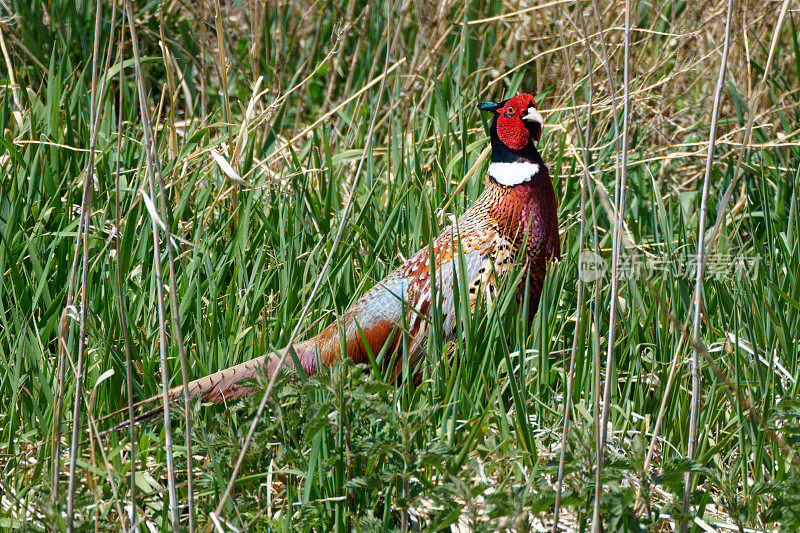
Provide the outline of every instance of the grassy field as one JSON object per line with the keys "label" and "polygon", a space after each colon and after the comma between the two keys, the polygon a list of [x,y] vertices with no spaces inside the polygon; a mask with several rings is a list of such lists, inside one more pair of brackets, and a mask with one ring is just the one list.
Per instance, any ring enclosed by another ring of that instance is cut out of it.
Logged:
{"label": "grassy field", "polygon": [[[733,2],[731,25],[726,27],[727,2],[618,2],[268,2],[135,2],[128,20],[124,3],[2,0],[0,4],[0,396],[0,529],[66,529],[70,515],[79,529],[149,528],[282,530],[541,530],[554,524],[565,530],[670,531],[684,519],[690,531],[800,529],[800,126],[798,5],[790,2]],[[550,269],[538,314],[530,324],[503,292],[493,313],[460,314],[457,342],[428,341],[423,380],[392,379],[380,369],[341,364],[312,378],[283,378],[257,418],[261,394],[226,406],[173,405],[170,425],[158,421],[97,437],[97,432],[127,419],[129,404],[161,392],[162,380],[174,385],[257,356],[318,332],[377,281],[434,237],[482,191],[486,171],[487,123],[475,104],[521,92],[533,92],[547,121],[539,149],[550,168],[558,202],[563,260]],[[698,285],[698,249],[708,263]]]}

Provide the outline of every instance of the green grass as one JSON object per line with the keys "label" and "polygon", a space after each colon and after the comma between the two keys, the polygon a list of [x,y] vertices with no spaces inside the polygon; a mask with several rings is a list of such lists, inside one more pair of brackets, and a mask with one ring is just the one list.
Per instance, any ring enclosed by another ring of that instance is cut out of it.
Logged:
{"label": "green grass", "polygon": [[[166,303],[170,383],[181,381],[179,354],[169,317],[179,314],[192,379],[286,345],[329,254],[354,180],[359,179],[338,248],[300,330],[303,339],[318,332],[383,276],[436,236],[448,222],[441,212],[459,215],[482,190],[486,161],[459,194],[455,189],[487,144],[485,124],[474,105],[523,90],[535,93],[549,123],[539,147],[553,177],[559,208],[563,260],[550,269],[538,314],[531,324],[517,313],[511,292],[501,293],[495,312],[459,316],[457,343],[428,342],[422,382],[391,378],[379,365],[365,369],[342,363],[308,380],[282,379],[261,420],[222,518],[256,530],[441,529],[465,520],[476,530],[525,529],[552,520],[566,381],[574,336],[578,337],[561,522],[574,529],[591,529],[596,455],[597,358],[607,350],[610,277],[586,285],[583,306],[577,309],[579,243],[610,261],[612,225],[598,184],[613,198],[616,158],[613,116],[597,26],[621,28],[622,3],[599,14],[584,6],[592,51],[586,49],[574,5],[551,7],[497,21],[464,24],[517,9],[478,1],[445,8],[341,1],[306,6],[271,5],[259,13],[222,6],[222,65],[213,15],[178,4],[137,3],[136,25],[169,210],[179,310]],[[685,460],[689,429],[691,344],[673,320],[691,330],[693,276],[653,267],[656,259],[695,255],[709,117],[722,25],[678,1],[656,13],[649,4],[635,4],[634,26],[662,33],[632,33],[632,114],[625,224],[631,243],[625,258],[651,258],[644,272],[621,282],[622,307],[615,338],[610,425],[601,503],[606,530],[670,530],[679,516],[685,471],[697,473],[690,518],[742,528],[795,530],[800,524],[799,508],[800,252],[798,242],[800,167],[798,89],[800,42],[790,12],[761,96],[753,96],[766,64],[775,16],[747,25],[749,56],[738,36],[732,48],[708,209],[710,224],[726,209],[712,264],[703,286],[702,340],[728,383],[704,363],[697,460]],[[79,322],[64,313],[68,295],[90,145],[90,103],[95,7],[88,3],[11,1],[12,18],[0,23],[8,58],[0,61],[0,360],[0,461],[4,482],[0,528],[64,528],[75,372],[67,366],[59,497],[50,503],[57,395],[59,328],[73,364],[77,359]],[[119,80],[121,12],[104,1],[98,73],[109,81],[98,100],[98,128],[88,246],[85,380],[81,424],[127,406],[125,335],[134,361],[133,401],[160,393],[159,327],[151,218],[139,190],[149,193],[133,64],[129,60]],[[193,410],[192,446],[197,523],[204,526],[221,498],[260,398]],[[130,502],[131,443],[126,431],[102,437],[107,466],[97,444],[81,446],[75,507],[81,527],[119,528],[118,507]],[[136,501],[139,518],[169,530],[164,426],[161,421],[136,428]],[[183,527],[187,521],[186,446],[180,415],[172,420]],[[581,145],[590,91],[594,107],[589,138],[590,201],[581,213]],[[279,153],[275,151],[404,58],[405,62]],[[729,258],[760,258],[751,280],[723,268]],[[605,34],[612,73],[622,62],[621,31]],[[752,104],[759,110],[749,152],[738,149]],[[665,415],[649,466],[644,461],[663,398]],[[221,152],[247,184],[228,178],[208,150]],[[717,40],[700,53],[692,32],[708,28]],[[726,187],[737,179],[730,206],[720,204]],[[673,386],[665,389],[673,358],[679,361]],[[262,94],[246,114],[258,76]],[[74,281],[77,296],[84,273],[79,259]],[[126,61],[133,57],[127,32],[121,53]],[[161,240],[162,263],[168,285],[166,241]],[[574,92],[580,125],[569,106]],[[766,429],[789,446],[788,456]],[[621,99],[621,75],[612,81]]]}

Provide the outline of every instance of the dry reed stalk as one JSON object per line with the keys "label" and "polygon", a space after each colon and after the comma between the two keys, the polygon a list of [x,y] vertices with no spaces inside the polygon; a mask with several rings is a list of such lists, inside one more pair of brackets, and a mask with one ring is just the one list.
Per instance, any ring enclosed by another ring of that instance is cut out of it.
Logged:
{"label": "dry reed stalk", "polygon": [[[687,458],[694,461],[697,442],[697,434],[700,406],[700,358],[699,351],[696,347],[700,341],[700,337],[703,277],[704,273],[702,266],[705,260],[705,225],[708,208],[709,185],[714,159],[714,150],[716,138],[718,117],[722,92],[724,86],[728,55],[730,30],[733,8],[733,0],[729,0],[726,21],[726,28],[722,56],[720,63],[717,84],[715,88],[707,155],[703,185],[698,228],[697,261],[698,268],[696,273],[693,306],[693,322],[692,343],[694,347],[692,358],[692,391]],[[682,512],[684,516],[688,514],[693,481],[692,470],[685,473],[682,506]],[[689,523],[683,519],[680,523],[680,533],[686,533]]]}
{"label": "dry reed stalk", "polygon": [[[164,407],[165,440],[169,505],[172,529],[178,531],[180,524],[176,488],[169,400],[169,384],[168,380],[166,326],[164,307],[163,283],[160,242],[156,220],[151,220],[154,251],[154,266],[156,278],[157,299],[159,322],[159,346],[162,386],[162,399]],[[125,9],[128,21],[135,66],[139,108],[143,128],[145,160],[148,177],[150,198],[155,198],[155,173],[156,164],[154,154],[155,143],[152,137],[152,127],[138,45],[138,39],[134,25],[133,10],[130,0],[125,0]],[[166,240],[168,248],[173,244],[170,240]]]}
{"label": "dry reed stalk", "polygon": [[[85,175],[82,217],[82,226],[79,230],[77,239],[82,241],[82,270],[79,337],[78,342],[78,358],[75,370],[75,392],[73,410],[73,424],[70,451],[70,460],[67,499],[67,531],[71,532],[74,528],[75,494],[77,479],[77,461],[79,453],[81,427],[80,423],[81,403],[83,399],[83,377],[85,361],[86,339],[86,317],[88,306],[88,285],[89,265],[88,236],[90,228],[92,193],[94,185],[94,150],[97,134],[97,79],[101,14],[101,1],[97,0],[95,13],[96,17],[92,61],[92,76],[90,98],[90,116],[91,124],[89,158]],[[60,464],[60,458],[56,456],[56,461]],[[58,484],[58,479],[53,480]]]}

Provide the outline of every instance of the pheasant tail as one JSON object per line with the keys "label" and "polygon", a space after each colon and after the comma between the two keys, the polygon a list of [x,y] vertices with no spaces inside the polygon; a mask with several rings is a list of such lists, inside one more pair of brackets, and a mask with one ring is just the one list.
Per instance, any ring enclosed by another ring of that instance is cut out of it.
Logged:
{"label": "pheasant tail", "polygon": [[[235,400],[256,391],[257,387],[240,384],[244,380],[256,378],[264,372],[266,366],[266,378],[271,378],[279,369],[280,360],[286,353],[283,368],[294,366],[291,354],[287,354],[288,348],[284,348],[275,353],[263,355],[190,382],[186,387],[190,398],[199,398],[202,403],[221,403],[228,400]],[[310,341],[295,344],[295,352],[304,368],[316,368],[317,355]],[[134,424],[138,424],[155,418],[164,412],[162,404],[134,417]],[[183,396],[183,386],[179,385],[170,389],[169,394],[171,401],[179,401]],[[131,423],[127,421],[101,432],[105,434],[125,429]],[[138,408],[161,399],[159,394],[134,405]],[[105,415],[102,419],[117,415],[125,410]]]}
{"label": "pheasant tail", "polygon": [[[263,375],[269,380],[279,369],[279,364],[284,357],[283,368],[294,368],[292,354],[287,354],[288,348],[284,348],[276,352],[263,355],[190,382],[187,386],[190,398],[199,397],[202,403],[221,403],[228,400],[235,400],[256,391],[257,387],[239,384],[244,380],[253,379]],[[294,344],[294,349],[298,359],[308,374],[316,372],[317,352],[310,341]],[[170,390],[170,396],[173,401],[183,396],[183,386],[178,385]]]}

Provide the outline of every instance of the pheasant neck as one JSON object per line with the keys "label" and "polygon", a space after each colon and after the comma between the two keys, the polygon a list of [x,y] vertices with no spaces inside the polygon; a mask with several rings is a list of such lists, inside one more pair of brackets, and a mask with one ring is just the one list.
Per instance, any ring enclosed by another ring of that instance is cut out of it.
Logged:
{"label": "pheasant neck", "polygon": [[527,145],[520,150],[511,149],[500,140],[496,132],[496,124],[493,124],[491,132],[492,156],[488,171],[490,177],[500,185],[511,187],[534,180],[540,173],[547,174],[547,168],[533,143],[529,141]]}
{"label": "pheasant neck", "polygon": [[[475,204],[475,208],[486,213],[500,233],[511,241],[520,244],[526,239],[537,249],[551,249],[556,243],[549,243],[550,234],[539,230],[547,227],[548,231],[557,227],[555,195],[547,168],[541,162],[536,172],[517,184],[510,186],[504,185],[498,181],[496,177],[490,174],[484,192]],[[528,162],[527,165],[534,165],[537,163]],[[552,232],[557,236],[557,228]]]}

